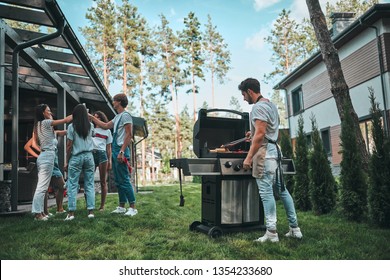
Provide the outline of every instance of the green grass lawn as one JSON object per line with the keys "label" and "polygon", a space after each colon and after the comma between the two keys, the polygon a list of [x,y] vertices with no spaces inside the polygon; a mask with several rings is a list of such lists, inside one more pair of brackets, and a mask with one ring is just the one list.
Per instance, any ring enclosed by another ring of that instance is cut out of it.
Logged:
{"label": "green grass lawn", "polygon": [[[117,194],[108,195],[105,212],[95,212],[95,219],[88,219],[84,199],[79,199],[75,220],[64,222],[65,214],[56,215],[47,222],[34,221],[31,214],[20,217],[0,217],[0,260],[21,260],[79,259],[102,260],[108,259],[155,260],[255,260],[259,259],[274,260],[335,260],[339,259],[358,260],[390,260],[390,230],[374,228],[365,223],[355,223],[347,221],[336,214],[317,216],[310,212],[298,212],[298,218],[304,236],[302,240],[285,239],[284,234],[288,229],[286,218],[281,202],[278,202],[278,228],[281,242],[274,244],[269,243],[263,244],[254,243],[253,240],[263,234],[263,231],[253,231],[227,234],[215,239],[209,238],[207,234],[190,231],[189,226],[192,222],[201,219],[201,197],[199,184],[186,184],[182,187],[185,198],[185,207],[179,207],[179,185],[157,186],[142,189],[137,195],[138,216],[130,217],[110,213],[117,205]],[[101,201],[98,194],[95,201]],[[55,214],[55,208],[50,210]]]}

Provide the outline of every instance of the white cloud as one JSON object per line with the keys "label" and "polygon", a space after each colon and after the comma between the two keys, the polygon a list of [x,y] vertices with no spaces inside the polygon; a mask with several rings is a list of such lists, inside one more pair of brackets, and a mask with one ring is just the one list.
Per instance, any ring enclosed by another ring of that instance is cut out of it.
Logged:
{"label": "white cloud", "polygon": [[254,3],[254,7],[256,11],[259,11],[268,7],[272,6],[277,3],[281,1],[279,0],[255,0]]}
{"label": "white cloud", "polygon": [[[304,18],[310,19],[309,18],[309,12],[307,6],[306,1],[300,0],[293,0],[293,2],[290,7],[289,10],[291,10],[291,18],[299,22]],[[325,13],[326,3],[328,2],[333,5],[339,0],[319,0],[323,13]]]}
{"label": "white cloud", "polygon": [[269,30],[265,28],[263,28],[252,36],[245,39],[245,49],[259,51],[263,50],[263,48],[265,44],[264,38],[266,38],[269,34]]}

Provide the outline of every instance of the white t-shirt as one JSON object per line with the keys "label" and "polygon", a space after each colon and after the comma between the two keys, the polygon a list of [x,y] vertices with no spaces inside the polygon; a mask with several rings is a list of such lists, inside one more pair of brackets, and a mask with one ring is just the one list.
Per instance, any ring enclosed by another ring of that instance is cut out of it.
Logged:
{"label": "white t-shirt", "polygon": [[[267,123],[266,134],[266,138],[277,142],[279,130],[279,117],[277,108],[272,102],[266,101],[260,101],[252,106],[252,110],[250,116],[250,123],[251,133],[253,137],[255,130],[255,121],[258,120],[263,121]],[[276,145],[268,142],[267,149],[266,158],[277,158],[278,156]]]}
{"label": "white t-shirt", "polygon": [[[131,115],[127,112],[125,111],[121,113],[116,115],[113,120],[114,126],[114,133],[117,133],[116,141],[118,146],[122,146],[124,142],[125,131],[124,126],[124,125],[129,124],[133,125],[133,121]],[[116,123],[120,122],[119,125]]]}
{"label": "white t-shirt", "polygon": [[110,130],[108,129],[103,129],[99,127],[96,127],[95,130],[95,134],[93,138],[93,149],[95,150],[99,150],[106,151],[106,145],[111,144],[113,139],[112,138],[112,134]]}

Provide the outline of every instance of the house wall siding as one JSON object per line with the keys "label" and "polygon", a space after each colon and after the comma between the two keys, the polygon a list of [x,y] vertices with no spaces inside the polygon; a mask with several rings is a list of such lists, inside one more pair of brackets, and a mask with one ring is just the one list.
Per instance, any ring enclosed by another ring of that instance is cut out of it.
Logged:
{"label": "house wall siding", "polygon": [[[350,55],[341,61],[341,65],[346,82],[350,89],[358,85],[379,75],[380,71],[376,40],[373,40]],[[303,98],[303,104],[305,110],[316,105],[328,99],[333,97],[331,90],[331,85],[327,71],[324,71],[306,83],[302,84]],[[289,93],[290,115],[288,116],[292,116],[291,97]],[[388,36],[389,42],[390,45],[390,36]]]}

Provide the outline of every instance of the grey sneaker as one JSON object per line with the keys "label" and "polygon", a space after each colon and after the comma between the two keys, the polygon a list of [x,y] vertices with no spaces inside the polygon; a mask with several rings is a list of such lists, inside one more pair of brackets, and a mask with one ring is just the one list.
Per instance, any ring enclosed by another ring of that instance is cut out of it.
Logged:
{"label": "grey sneaker", "polygon": [[261,237],[253,241],[258,242],[265,243],[263,242],[269,241],[273,243],[278,242],[279,242],[278,233],[272,233],[267,230],[265,234]]}
{"label": "grey sneaker", "polygon": [[299,227],[293,228],[290,227],[289,232],[285,234],[286,237],[290,237],[294,238],[301,239],[303,236]]}
{"label": "grey sneaker", "polygon": [[137,215],[138,211],[138,210],[133,208],[129,208],[128,210],[124,215],[130,216],[134,216]]}
{"label": "grey sneaker", "polygon": [[126,208],[118,206],[116,209],[117,210],[112,211],[111,213],[121,214],[126,212]]}

